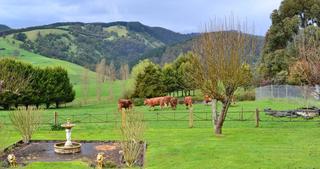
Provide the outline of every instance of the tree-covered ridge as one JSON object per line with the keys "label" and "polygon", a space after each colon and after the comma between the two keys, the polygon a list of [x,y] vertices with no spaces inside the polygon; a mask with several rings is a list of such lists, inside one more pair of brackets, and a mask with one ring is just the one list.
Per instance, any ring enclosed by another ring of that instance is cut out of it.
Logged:
{"label": "tree-covered ridge", "polygon": [[[180,54],[185,54],[188,52],[193,50],[194,45],[199,39],[199,34],[193,34],[196,35],[192,38],[182,42],[171,45],[166,45],[166,46],[154,49],[147,52],[141,56],[141,59],[149,59],[156,63],[163,65],[167,63],[173,62]],[[264,45],[264,37],[255,35],[249,35],[255,42],[255,52],[253,57],[251,61],[252,63],[253,64],[257,63],[260,59],[261,52]],[[216,32],[212,32],[213,35]]]}
{"label": "tree-covered ridge", "polygon": [[180,42],[189,39],[195,35],[186,35],[178,33],[159,27],[150,27],[137,22],[123,22],[101,23],[88,23],[90,24],[75,22],[69,23],[59,23],[22,29],[5,31],[0,33],[4,38],[14,38],[22,42],[21,47],[30,51],[46,56],[65,60],[94,69],[94,65],[101,60],[105,59],[109,62],[113,61],[118,68],[121,63],[125,62],[132,66],[137,63],[141,56],[145,53],[153,49]]}
{"label": "tree-covered ridge", "polygon": [[6,25],[0,24],[0,32],[6,31],[12,29]]}

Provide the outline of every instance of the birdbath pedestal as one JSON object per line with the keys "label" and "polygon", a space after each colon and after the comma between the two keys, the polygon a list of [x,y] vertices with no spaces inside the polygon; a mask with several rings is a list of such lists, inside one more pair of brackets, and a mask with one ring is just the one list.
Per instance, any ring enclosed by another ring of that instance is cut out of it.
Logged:
{"label": "birdbath pedestal", "polygon": [[65,127],[66,135],[66,142],[62,142],[54,144],[54,149],[56,153],[65,154],[70,154],[77,153],[81,151],[81,144],[76,142],[72,142],[71,139],[71,130],[75,125],[70,122],[70,119],[68,119],[66,123],[61,125],[64,129]]}
{"label": "birdbath pedestal", "polygon": [[65,128],[66,134],[66,141],[64,145],[66,147],[70,147],[72,146],[71,135],[71,130],[73,126],[74,128],[75,124],[71,124],[69,119],[68,118],[67,123],[60,125]]}

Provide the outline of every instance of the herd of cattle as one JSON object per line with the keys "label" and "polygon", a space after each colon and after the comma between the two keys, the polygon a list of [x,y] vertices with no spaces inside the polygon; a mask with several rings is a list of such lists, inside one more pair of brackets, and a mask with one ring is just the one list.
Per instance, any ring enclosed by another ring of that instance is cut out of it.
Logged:
{"label": "herd of cattle", "polygon": [[[178,99],[174,97],[170,96],[164,96],[162,97],[158,97],[146,99],[144,101],[144,105],[154,108],[156,106],[160,106],[161,110],[162,109],[165,107],[169,107],[170,106],[174,111],[176,108],[178,103]],[[123,108],[126,109],[131,109],[133,105],[133,103],[131,100],[127,99],[119,99],[118,102],[118,109],[120,112]],[[184,98],[183,102],[186,106],[188,109],[188,107],[192,107],[192,97],[190,96],[188,96]],[[207,105],[207,103],[211,102],[212,99],[208,96],[207,95],[204,97],[204,101]]]}

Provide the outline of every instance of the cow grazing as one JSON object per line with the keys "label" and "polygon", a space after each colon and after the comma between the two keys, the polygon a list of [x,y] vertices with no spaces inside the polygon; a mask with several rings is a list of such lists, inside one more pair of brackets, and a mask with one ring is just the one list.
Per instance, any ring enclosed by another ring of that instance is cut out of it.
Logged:
{"label": "cow grazing", "polygon": [[148,107],[153,107],[154,108],[156,106],[161,104],[162,97],[157,97],[155,98],[145,99],[144,104],[150,106]]}
{"label": "cow grazing", "polygon": [[170,96],[163,96],[162,98],[161,96],[160,105],[161,109],[164,107],[168,107],[170,105],[170,101],[172,97]]}
{"label": "cow grazing", "polygon": [[174,111],[175,110],[178,103],[178,99],[174,97],[171,97],[170,102],[171,107]]}
{"label": "cow grazing", "polygon": [[118,111],[120,112],[123,108],[126,109],[131,109],[133,105],[133,102],[131,100],[127,99],[119,99],[118,102]]}
{"label": "cow grazing", "polygon": [[171,98],[171,96],[164,96],[162,97],[158,97],[146,99],[144,100],[144,104],[154,108],[156,106],[160,106],[161,110],[162,109],[165,107],[169,106]]}
{"label": "cow grazing", "polygon": [[193,107],[192,106],[192,97],[190,96],[188,96],[184,98],[184,103],[187,107],[186,107],[188,110],[188,107]]}

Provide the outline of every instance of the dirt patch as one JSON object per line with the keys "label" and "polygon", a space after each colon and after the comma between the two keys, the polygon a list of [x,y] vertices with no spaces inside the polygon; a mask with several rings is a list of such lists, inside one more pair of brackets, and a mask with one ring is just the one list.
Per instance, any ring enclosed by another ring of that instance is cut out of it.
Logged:
{"label": "dirt patch", "polygon": [[95,149],[99,151],[111,151],[117,149],[118,146],[119,148],[119,144],[116,143],[112,145],[105,144],[96,146]]}

